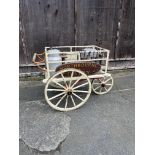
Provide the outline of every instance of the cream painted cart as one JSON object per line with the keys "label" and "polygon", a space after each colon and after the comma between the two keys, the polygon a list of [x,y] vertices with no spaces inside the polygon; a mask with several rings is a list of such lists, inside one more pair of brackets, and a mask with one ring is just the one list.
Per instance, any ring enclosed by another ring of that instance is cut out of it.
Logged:
{"label": "cream painted cart", "polygon": [[[82,106],[88,100],[90,95],[92,91],[96,94],[104,94],[108,92],[112,89],[113,83],[113,79],[110,73],[107,73],[108,64],[109,56],[109,50],[93,45],[88,46],[67,46],[49,47],[45,47],[44,53],[40,54],[35,53],[33,57],[33,62],[41,69],[45,71],[45,79],[42,81],[46,84],[44,92],[47,103],[53,108],[60,111],[68,111],[76,109]],[[42,68],[40,65],[43,63],[45,63],[46,68]]]}

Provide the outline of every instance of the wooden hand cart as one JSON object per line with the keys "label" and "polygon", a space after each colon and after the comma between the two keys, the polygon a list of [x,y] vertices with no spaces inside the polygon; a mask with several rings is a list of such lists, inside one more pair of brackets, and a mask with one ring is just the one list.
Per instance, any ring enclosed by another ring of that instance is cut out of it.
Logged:
{"label": "wooden hand cart", "polygon": [[[112,89],[113,83],[113,79],[111,74],[107,73],[108,64],[109,56],[110,51],[109,50],[93,45],[88,46],[67,46],[49,47],[45,47],[45,52],[41,54],[35,53],[33,57],[33,62],[41,69],[45,71],[45,79],[42,81],[46,84],[44,92],[47,103],[53,108],[60,111],[68,111],[76,109],[82,106],[88,99],[92,90],[96,94],[104,94],[108,92]],[[45,63],[46,68],[42,68],[39,64]]]}

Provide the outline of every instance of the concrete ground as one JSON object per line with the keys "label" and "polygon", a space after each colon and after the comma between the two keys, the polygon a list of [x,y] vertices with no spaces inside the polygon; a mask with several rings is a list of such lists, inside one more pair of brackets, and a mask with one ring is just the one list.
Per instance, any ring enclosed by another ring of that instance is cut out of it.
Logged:
{"label": "concrete ground", "polygon": [[76,110],[69,112],[58,112],[50,108],[47,104],[44,99],[44,86],[41,81],[20,81],[20,144],[20,155],[39,155],[43,154],[54,155],[113,155],[134,155],[135,147],[135,119],[135,98],[134,89],[135,81],[134,77],[135,75],[133,70],[127,70],[129,71],[115,72],[111,74],[114,78],[114,86],[112,90],[107,94],[103,95],[98,95],[92,94],[86,104],[80,108]]}

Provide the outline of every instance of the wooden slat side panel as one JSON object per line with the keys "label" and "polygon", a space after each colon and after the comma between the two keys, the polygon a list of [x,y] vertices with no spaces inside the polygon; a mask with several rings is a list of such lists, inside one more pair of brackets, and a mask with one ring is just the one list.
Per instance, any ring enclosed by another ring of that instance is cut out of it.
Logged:
{"label": "wooden slat side panel", "polygon": [[134,6],[135,2],[134,0],[123,0],[122,3],[122,9],[121,13],[120,26],[118,42],[116,49],[116,58],[134,57],[135,57],[135,4]]}

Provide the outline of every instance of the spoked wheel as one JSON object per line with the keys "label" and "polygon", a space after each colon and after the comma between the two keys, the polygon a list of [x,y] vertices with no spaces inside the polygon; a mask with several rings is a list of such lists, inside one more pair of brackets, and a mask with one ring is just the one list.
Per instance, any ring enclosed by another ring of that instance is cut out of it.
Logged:
{"label": "spoked wheel", "polygon": [[113,79],[111,75],[112,74],[104,74],[104,76],[102,78],[94,79],[92,83],[92,91],[93,89],[94,93],[99,94],[104,94],[108,92],[112,89],[113,83]]}
{"label": "spoked wheel", "polygon": [[[61,70],[51,77],[46,84],[44,94],[45,92],[45,98],[48,104],[53,108],[60,111],[68,111],[76,109],[82,106],[88,99],[90,95],[91,91],[91,84],[90,80],[87,75],[83,72],[79,70],[70,68],[71,69],[67,69]],[[51,87],[53,84],[58,86],[55,88]]]}

